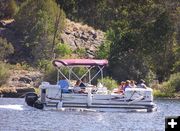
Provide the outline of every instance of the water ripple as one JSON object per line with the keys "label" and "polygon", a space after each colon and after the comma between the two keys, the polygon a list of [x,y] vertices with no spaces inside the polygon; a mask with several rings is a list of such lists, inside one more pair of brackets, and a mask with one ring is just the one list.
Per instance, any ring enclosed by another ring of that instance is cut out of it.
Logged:
{"label": "water ripple", "polygon": [[40,110],[30,107],[25,104],[24,99],[0,98],[0,131],[71,131],[100,131],[98,130],[105,131],[129,131],[133,130],[138,131],[161,131],[165,129],[164,124],[166,116],[171,116],[180,115],[180,101],[176,100],[156,100],[155,102],[158,107],[158,112],[147,113],[127,112],[129,113],[121,112],[86,112],[68,111]]}

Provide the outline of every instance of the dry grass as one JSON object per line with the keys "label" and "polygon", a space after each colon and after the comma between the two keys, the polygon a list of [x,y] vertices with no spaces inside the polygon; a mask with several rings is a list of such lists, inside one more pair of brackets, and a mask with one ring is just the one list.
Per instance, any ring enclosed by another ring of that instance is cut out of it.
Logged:
{"label": "dry grass", "polygon": [[3,88],[0,88],[0,94],[15,93],[17,93],[16,89],[14,88],[12,88],[8,87],[10,88],[5,87],[1,87]]}

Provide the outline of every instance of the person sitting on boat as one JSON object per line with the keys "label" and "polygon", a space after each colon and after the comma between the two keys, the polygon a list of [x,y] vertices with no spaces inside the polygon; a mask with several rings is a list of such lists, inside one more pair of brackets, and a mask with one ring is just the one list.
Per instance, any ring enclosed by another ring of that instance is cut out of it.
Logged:
{"label": "person sitting on boat", "polygon": [[85,89],[83,89],[80,87],[81,81],[82,80],[77,80],[75,85],[74,86],[73,92],[74,91],[76,93],[84,93]]}
{"label": "person sitting on boat", "polygon": [[113,93],[122,94],[124,93],[124,90],[123,90],[125,86],[125,82],[123,81],[122,81],[119,86],[119,87],[114,89],[113,92]]}
{"label": "person sitting on boat", "polygon": [[131,88],[130,84],[130,80],[126,80],[124,89],[123,89],[125,92],[126,88]]}
{"label": "person sitting on boat", "polygon": [[81,79],[79,86],[80,87],[85,89],[86,85],[86,78],[84,77],[85,78]]}
{"label": "person sitting on boat", "polygon": [[130,87],[132,88],[136,88],[137,87],[135,83],[137,83],[133,80],[130,80]]}
{"label": "person sitting on boat", "polygon": [[144,80],[142,78],[140,81],[140,84],[136,85],[138,86],[136,87],[143,88],[147,89],[147,87]]}

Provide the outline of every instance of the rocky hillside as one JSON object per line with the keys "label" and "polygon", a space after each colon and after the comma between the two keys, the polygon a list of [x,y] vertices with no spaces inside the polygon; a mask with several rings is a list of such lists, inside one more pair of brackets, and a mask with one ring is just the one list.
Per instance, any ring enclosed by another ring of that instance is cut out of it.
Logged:
{"label": "rocky hillside", "polygon": [[27,92],[32,92],[36,91],[33,89],[39,86],[41,81],[42,81],[43,75],[41,72],[37,71],[31,71],[15,69],[16,70],[10,70],[10,76],[7,82],[4,86],[0,88],[0,94],[3,94],[3,97],[22,97]]}
{"label": "rocky hillside", "polygon": [[[67,18],[65,24],[66,22],[65,28],[62,32],[59,40],[60,40],[64,43],[69,45],[70,46],[72,50],[81,49],[85,49],[86,53],[85,56],[88,58],[94,58],[95,54],[95,52],[100,45],[104,42],[104,35],[105,33],[99,30],[97,30],[87,25],[85,25],[81,23],[74,22],[68,19]],[[15,34],[12,27],[13,27],[13,23],[16,22],[12,19],[10,20],[4,20],[2,25],[2,21],[1,19],[0,30],[0,37],[6,38],[8,41],[12,43],[17,52],[22,49],[21,48],[19,44],[19,41],[15,35]],[[18,59],[20,59],[19,57]]]}
{"label": "rocky hillside", "polygon": [[104,32],[95,29],[87,25],[84,25],[80,23],[76,23],[67,19],[66,22],[66,26],[61,35],[61,39],[63,43],[65,43],[69,44],[72,49],[75,50],[79,48],[83,48],[87,51],[86,52],[87,57],[92,58],[93,58],[95,54],[94,54],[97,49],[104,41]]}
{"label": "rocky hillside", "polygon": [[[66,26],[61,35],[61,36],[60,40],[64,43],[69,45],[70,46],[72,50],[81,49],[85,49],[87,58],[94,58],[95,54],[95,52],[100,45],[104,42],[104,32],[95,29],[87,25],[82,25],[84,24],[74,22],[67,19],[66,22]],[[43,78],[43,74],[38,71],[17,70],[16,68],[16,70],[12,70],[10,71],[11,73],[9,78],[7,82],[4,86],[0,88],[0,96],[2,93],[4,97],[18,97],[22,96],[25,92],[34,91],[34,87],[38,87]],[[13,23],[6,23],[6,21],[3,21],[3,24],[0,25],[0,36],[5,38],[12,43],[18,43],[18,41],[12,29]],[[14,45],[17,51],[22,49],[21,48],[18,44]],[[14,58],[17,59],[21,59],[19,56],[18,58]],[[14,19],[10,21],[14,22]]]}

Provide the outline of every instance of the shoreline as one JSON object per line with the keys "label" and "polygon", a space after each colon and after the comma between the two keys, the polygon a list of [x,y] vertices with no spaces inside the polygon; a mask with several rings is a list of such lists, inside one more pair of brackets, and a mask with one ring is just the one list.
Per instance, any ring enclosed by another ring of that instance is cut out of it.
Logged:
{"label": "shoreline", "polygon": [[180,97],[154,97],[154,100],[180,100]]}
{"label": "shoreline", "polygon": [[18,89],[12,88],[14,89],[8,88],[0,88],[0,98],[21,98],[25,97],[25,94],[29,92],[35,92],[35,89],[33,88],[16,88]]}

